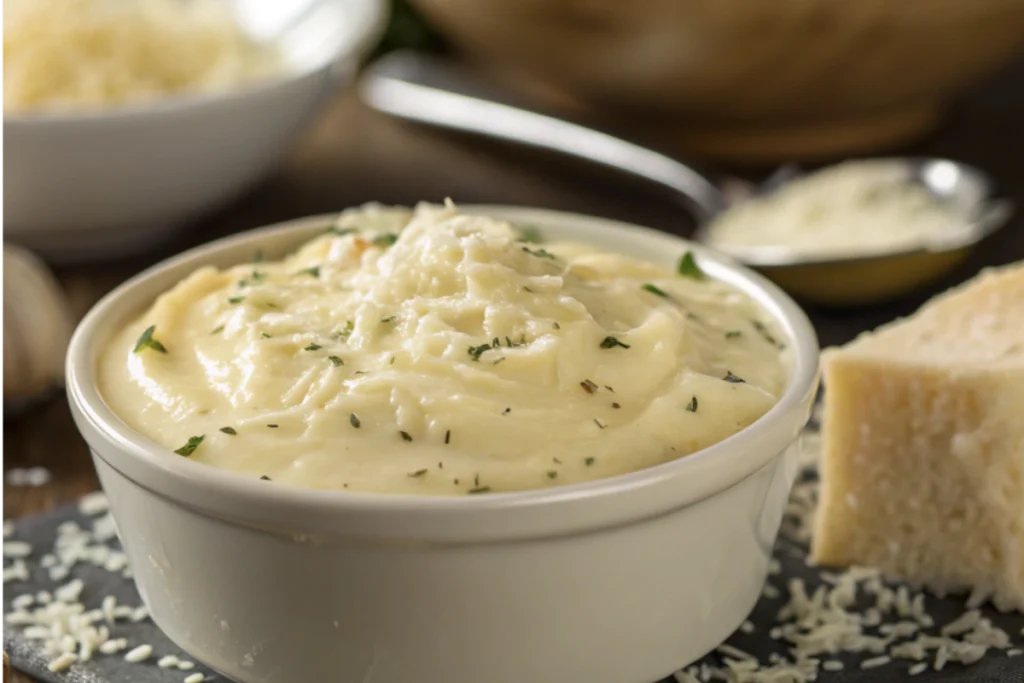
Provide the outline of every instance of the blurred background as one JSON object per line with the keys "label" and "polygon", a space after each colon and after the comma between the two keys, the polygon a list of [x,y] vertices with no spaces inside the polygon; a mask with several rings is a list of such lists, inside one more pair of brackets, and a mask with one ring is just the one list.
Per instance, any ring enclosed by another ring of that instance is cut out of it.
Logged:
{"label": "blurred background", "polygon": [[[697,221],[688,208],[654,184],[580,159],[403,121],[369,107],[359,96],[359,74],[384,55],[409,49],[465,74],[495,99],[615,134],[689,164],[720,185],[758,183],[793,161],[805,170],[853,158],[900,155],[940,157],[970,164],[993,179],[993,192],[1020,205],[1024,193],[1024,3],[1020,0],[914,1],[750,0],[307,0],[225,2],[231,30],[212,14],[182,18],[165,1],[139,0],[154,11],[111,27],[98,19],[97,8],[118,0],[23,0],[6,3],[4,22],[4,316],[5,490],[29,491],[4,498],[20,514],[93,488],[93,474],[60,392],[64,345],[74,324],[98,298],[128,277],[184,249],[237,231],[372,201],[401,204],[444,200],[536,206],[601,215],[692,237]],[[1024,222],[1017,216],[923,286],[864,305],[838,307],[804,301],[826,346],[914,309],[931,295],[985,267],[1024,258]],[[126,54],[154,72],[140,87],[125,86],[134,76],[119,60]],[[189,81],[189,60],[206,54],[217,68]],[[276,61],[261,72],[254,49],[273,44]],[[90,53],[67,46],[92,45]]]}

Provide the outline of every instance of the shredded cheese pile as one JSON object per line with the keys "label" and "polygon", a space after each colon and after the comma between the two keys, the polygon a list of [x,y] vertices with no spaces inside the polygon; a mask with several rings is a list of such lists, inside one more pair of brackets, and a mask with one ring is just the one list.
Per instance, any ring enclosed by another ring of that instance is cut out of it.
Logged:
{"label": "shredded cheese pile", "polygon": [[4,112],[18,113],[42,110],[95,109],[143,102],[174,95],[193,94],[227,90],[266,77],[281,67],[277,53],[252,41],[242,32],[230,14],[227,3],[211,0],[9,0],[4,8]]}

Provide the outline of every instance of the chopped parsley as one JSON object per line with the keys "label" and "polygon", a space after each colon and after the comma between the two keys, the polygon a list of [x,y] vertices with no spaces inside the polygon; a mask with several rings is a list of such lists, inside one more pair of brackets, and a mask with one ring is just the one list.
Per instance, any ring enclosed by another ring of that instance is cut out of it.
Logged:
{"label": "chopped parsley", "polygon": [[246,297],[244,296],[236,296],[228,298],[228,303],[233,305],[238,304],[244,301]]}
{"label": "chopped parsley", "polygon": [[727,371],[727,373],[723,379],[727,382],[732,383],[745,383],[745,380],[737,376],[730,371]]}
{"label": "chopped parsley", "polygon": [[350,337],[354,330],[354,321],[349,320],[341,331],[335,333],[335,338],[340,341],[347,341]]}
{"label": "chopped parsley", "polygon": [[414,472],[407,473],[410,478],[418,478],[423,476],[427,473],[428,469],[421,469]]}
{"label": "chopped parsley", "polygon": [[398,240],[398,235],[394,233],[384,233],[373,238],[372,243],[379,247],[386,248],[392,246]]}
{"label": "chopped parsley", "polygon": [[339,357],[335,355],[328,356],[328,358],[334,366],[338,367],[344,364],[343,360]]}
{"label": "chopped parsley", "polygon": [[694,395],[686,406],[686,410],[693,413],[697,412],[698,406],[698,398]]}
{"label": "chopped parsley", "polygon": [[481,355],[492,348],[490,344],[486,343],[478,346],[472,346],[468,347],[468,353],[473,361],[479,361]]}
{"label": "chopped parsley", "polygon": [[303,269],[295,273],[296,276],[301,275],[308,275],[314,278],[319,278],[320,276],[321,270],[320,266],[313,266],[308,268]]}
{"label": "chopped parsley", "polygon": [[556,321],[557,322],[553,322],[553,329],[558,330],[562,329],[561,328],[560,324]]}
{"label": "chopped parsley", "polygon": [[412,442],[413,438],[408,432],[399,430],[399,433],[402,439],[407,442]]}
{"label": "chopped parsley", "polygon": [[541,234],[536,228],[528,227],[520,228],[520,241],[528,243],[540,243],[544,240]]}
{"label": "chopped parsley", "polygon": [[280,427],[278,426],[280,425],[271,423],[272,424],[266,424],[266,427],[273,429],[276,429]]}
{"label": "chopped parsley", "polygon": [[705,279],[706,275],[697,263],[691,251],[687,251],[681,257],[678,264],[677,271],[680,275],[700,280]]}
{"label": "chopped parsley", "polygon": [[614,402],[610,406],[614,409],[620,409],[621,407],[620,403]]}
{"label": "chopped parsley", "polygon": [[444,441],[446,445],[450,443],[450,439],[451,431],[450,429],[446,431]]}
{"label": "chopped parsley", "polygon": [[167,354],[167,350],[161,342],[153,338],[155,330],[155,325],[151,325],[139,337],[132,352],[137,353],[145,349],[152,349],[158,352]]}
{"label": "chopped parsley", "polygon": [[180,455],[187,457],[192,455],[199,445],[203,442],[205,435],[191,436],[185,445],[175,450],[174,452]]}
{"label": "chopped parsley", "polygon": [[271,335],[265,332],[264,331],[261,335],[262,338],[267,339],[272,338]]}
{"label": "chopped parsley", "polygon": [[505,415],[506,415],[511,412],[511,408],[510,407],[506,407],[502,414]]}
{"label": "chopped parsley", "polygon": [[270,477],[266,475],[262,475],[260,478],[261,481],[271,481],[271,479]]}
{"label": "chopped parsley", "polygon": [[389,360],[389,365],[394,365],[395,361],[395,356],[391,356]]}
{"label": "chopped parsley", "polygon": [[553,480],[553,479],[557,478],[558,474],[557,471],[553,470],[548,470],[546,474],[548,478]]}
{"label": "chopped parsley", "polygon": [[215,335],[220,333],[221,332],[225,329],[225,325],[220,325],[211,331],[210,335]]}
{"label": "chopped parsley", "polygon": [[472,488],[467,491],[468,494],[480,494],[489,493],[492,489],[488,486],[477,486]]}
{"label": "chopped parsley", "polygon": [[219,431],[229,435],[237,435],[237,431],[233,428],[229,426],[225,426],[227,427],[221,427]]}
{"label": "chopped parsley", "polygon": [[599,345],[603,349],[611,349],[617,347],[621,347],[625,349],[631,348],[631,346],[624,343],[614,336],[606,336]]}
{"label": "chopped parsley", "polygon": [[350,422],[351,426],[357,429],[361,427],[361,423],[359,419],[355,413],[350,413]]}
{"label": "chopped parsley", "polygon": [[593,394],[599,388],[597,384],[588,379],[584,379],[580,384],[581,388],[589,394]]}
{"label": "chopped parsley", "polygon": [[664,291],[651,283],[646,283],[640,288],[658,296],[667,298],[668,294]]}
{"label": "chopped parsley", "polygon": [[389,316],[381,319],[380,323],[389,323],[394,322],[397,318],[397,316],[393,315]]}
{"label": "chopped parsley", "polygon": [[523,246],[523,251],[537,257],[541,258],[545,258],[555,260],[555,256],[546,250],[542,248],[533,249]]}
{"label": "chopped parsley", "polygon": [[729,339],[732,338],[740,337],[742,333],[738,330],[729,330],[725,332],[725,338]]}
{"label": "chopped parsley", "polygon": [[587,467],[591,466],[595,463],[596,459],[593,457],[586,457],[584,461],[584,463]]}
{"label": "chopped parsley", "polygon": [[341,228],[331,225],[325,232],[328,234],[332,234],[336,236],[343,236],[360,232],[354,228]]}
{"label": "chopped parsley", "polygon": [[304,350],[309,351],[314,351],[319,350],[323,348],[321,345],[315,343],[311,343],[306,347],[305,346]]}
{"label": "chopped parsley", "polygon": [[752,323],[756,331],[770,344],[777,347],[780,350],[785,348],[785,345],[780,342],[772,335],[764,324],[757,320],[753,320]]}
{"label": "chopped parsley", "polygon": [[249,277],[241,280],[237,283],[240,288],[243,288],[260,282],[267,278],[267,274],[254,270]]}
{"label": "chopped parsley", "polygon": [[599,420],[599,419],[594,418],[594,422],[600,430],[601,429],[605,429],[607,425]]}

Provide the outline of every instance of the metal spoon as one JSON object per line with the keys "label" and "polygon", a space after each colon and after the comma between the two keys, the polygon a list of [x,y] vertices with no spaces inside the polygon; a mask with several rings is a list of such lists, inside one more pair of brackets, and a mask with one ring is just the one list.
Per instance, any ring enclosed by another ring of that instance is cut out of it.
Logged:
{"label": "metal spoon", "polygon": [[[586,127],[503,103],[484,85],[439,60],[416,53],[398,51],[382,58],[365,70],[360,87],[363,100],[373,108],[393,116],[422,123],[554,151],[632,174],[668,189],[688,207],[698,222],[696,241],[708,242],[708,224],[736,201],[773,191],[801,174],[797,166],[783,166],[758,187],[746,184],[737,197],[730,198],[720,187],[689,166],[664,154]],[[947,159],[895,158],[888,161],[905,166],[907,181],[919,183],[963,213],[966,223],[963,230],[939,235],[909,250],[844,257],[809,256],[806,252],[783,245],[744,248],[731,254],[739,260],[761,270],[798,296],[823,303],[867,303],[903,294],[944,273],[962,259],[973,245],[1003,225],[1013,210],[1007,200],[994,200],[992,179],[978,169]],[[829,283],[818,282],[827,275]],[[872,282],[864,283],[869,272]]]}

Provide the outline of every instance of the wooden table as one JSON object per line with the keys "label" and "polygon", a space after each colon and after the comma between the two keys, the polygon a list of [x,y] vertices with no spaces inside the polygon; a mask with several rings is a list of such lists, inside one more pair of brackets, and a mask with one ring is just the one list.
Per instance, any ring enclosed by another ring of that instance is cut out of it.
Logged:
{"label": "wooden table", "polygon": [[[362,107],[351,95],[339,97],[300,143],[276,175],[237,204],[193,227],[174,243],[152,253],[119,262],[59,269],[58,274],[71,299],[74,311],[80,316],[105,292],[133,273],[182,249],[236,231],[294,217],[332,211],[368,201],[407,204],[422,200],[439,201],[449,196],[461,203],[484,202],[540,206],[608,216],[684,234],[690,229],[684,211],[655,192],[606,172],[517,150],[439,134],[386,119]],[[910,151],[959,159],[987,169],[1019,206],[1024,207],[1024,60],[969,96],[936,136]],[[37,513],[93,490],[98,486],[85,445],[74,428],[63,393],[4,424],[4,468],[40,466],[50,469],[54,479],[46,486],[35,488],[4,486],[4,518]],[[824,346],[845,341],[856,333],[913,310],[933,291],[888,305],[860,311],[810,311]],[[982,266],[1024,259],[1024,215],[988,243],[973,259],[935,290],[974,274]],[[15,673],[11,680],[24,683],[28,679]]]}

